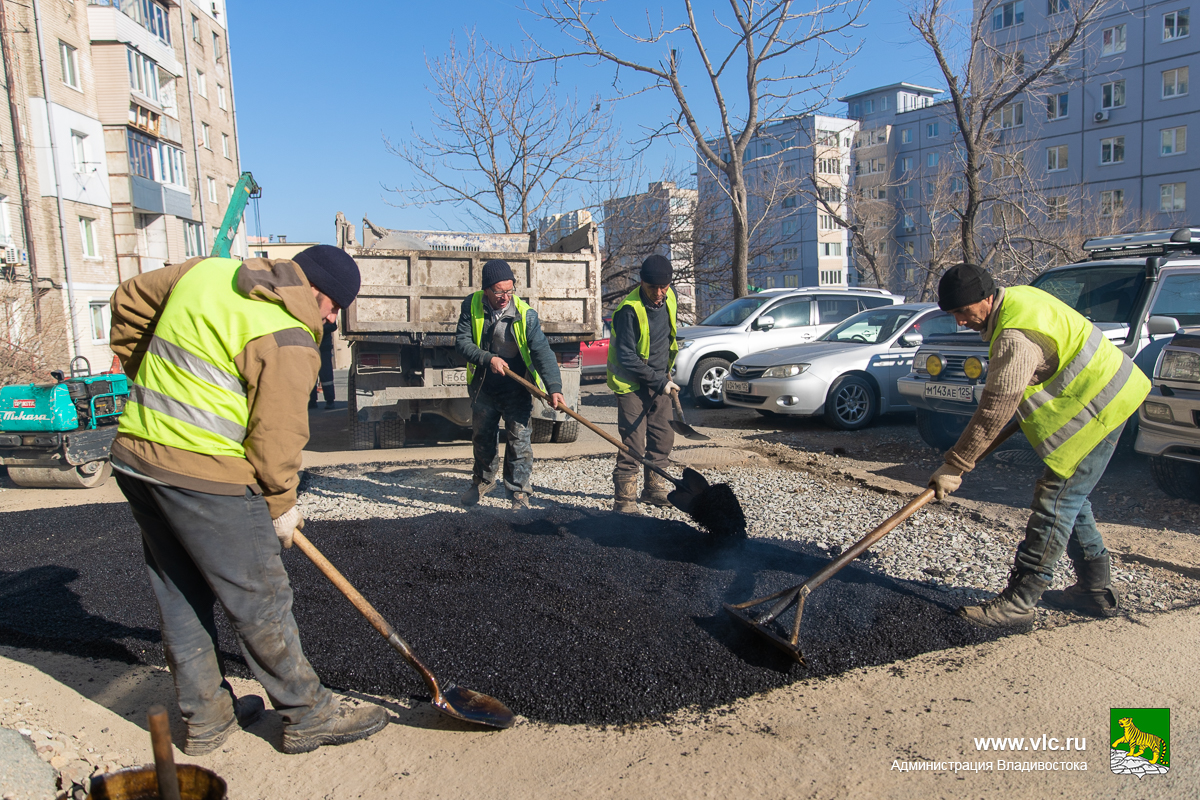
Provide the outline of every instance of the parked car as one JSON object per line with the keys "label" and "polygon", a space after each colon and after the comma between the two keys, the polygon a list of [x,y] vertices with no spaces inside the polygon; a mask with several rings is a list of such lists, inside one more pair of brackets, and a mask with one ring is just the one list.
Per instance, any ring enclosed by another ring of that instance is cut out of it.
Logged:
{"label": "parked car", "polygon": [[1180,330],[1164,347],[1153,370],[1153,385],[1149,396],[1139,410],[1139,427],[1134,450],[1150,457],[1151,473],[1158,486],[1171,496],[1200,502],[1200,380],[1200,327]]}
{"label": "parked car", "polygon": [[593,341],[581,343],[582,376],[589,376],[606,374],[609,345],[609,340],[611,336],[611,318],[603,319],[602,337]]}
{"label": "parked car", "polygon": [[847,319],[813,343],[779,348],[746,356],[733,363],[730,375],[723,382],[723,398],[728,405],[754,409],[766,415],[823,415],[828,424],[842,430],[857,430],[870,424],[879,414],[910,408],[895,386],[898,378],[909,373],[914,354],[925,336],[954,332],[958,329],[952,317],[932,303],[891,305],[864,311]]}
{"label": "parked car", "polygon": [[830,289],[807,288],[767,290],[733,300],[696,325],[682,328],[678,332],[679,350],[674,371],[674,382],[690,391],[698,406],[715,408],[722,405],[721,387],[732,363],[742,357],[769,349],[813,341],[834,326],[862,310],[901,303],[904,298],[877,288]]}

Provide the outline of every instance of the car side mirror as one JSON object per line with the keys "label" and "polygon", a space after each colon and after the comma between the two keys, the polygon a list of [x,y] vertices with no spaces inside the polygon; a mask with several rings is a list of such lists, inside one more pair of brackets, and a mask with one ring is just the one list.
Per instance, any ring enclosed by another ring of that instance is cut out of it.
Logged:
{"label": "car side mirror", "polygon": [[1158,315],[1148,317],[1147,324],[1148,335],[1166,335],[1176,333],[1180,327],[1178,320],[1173,317]]}
{"label": "car side mirror", "polygon": [[899,337],[899,342],[902,347],[909,348],[915,348],[920,347],[923,343],[923,335],[914,330],[906,332]]}
{"label": "car side mirror", "polygon": [[755,321],[754,325],[755,329],[767,331],[775,326],[775,320],[773,316],[769,315],[765,315],[760,317]]}

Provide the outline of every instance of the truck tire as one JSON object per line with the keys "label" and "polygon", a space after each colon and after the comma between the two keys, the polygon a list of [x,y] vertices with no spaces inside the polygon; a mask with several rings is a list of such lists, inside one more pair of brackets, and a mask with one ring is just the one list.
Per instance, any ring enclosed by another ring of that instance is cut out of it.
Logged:
{"label": "truck tire", "polygon": [[1154,456],[1150,458],[1152,475],[1157,485],[1169,496],[1189,500],[1195,502],[1200,501],[1200,465],[1160,456]]}
{"label": "truck tire", "polygon": [[917,428],[921,437],[927,444],[936,449],[943,452],[954,446],[969,420],[969,417],[949,414],[921,409],[916,409],[915,415]]}
{"label": "truck tire", "polygon": [[530,439],[531,443],[548,443],[552,441],[555,424],[553,420],[538,418],[531,419],[531,426]]}
{"label": "truck tire", "polygon": [[554,425],[551,441],[557,443],[572,443],[576,441],[578,437],[579,424],[577,420],[573,419],[557,422]]}
{"label": "truck tire", "polygon": [[725,359],[717,357],[710,357],[700,361],[694,369],[690,387],[696,405],[701,408],[718,408],[724,406],[721,396],[721,388],[723,381],[729,372],[730,362]]}
{"label": "truck tire", "polygon": [[352,416],[349,422],[350,448],[354,450],[367,450],[374,449],[376,445],[376,429],[377,423],[357,420],[357,416]]}
{"label": "truck tire", "polygon": [[844,375],[835,382],[828,392],[824,410],[824,419],[830,426],[840,430],[849,431],[860,430],[870,424],[878,413],[879,403],[874,388],[868,380],[856,375]]}
{"label": "truck tire", "polygon": [[396,449],[403,448],[405,444],[405,421],[397,418],[385,418],[377,423],[378,442],[381,449]]}

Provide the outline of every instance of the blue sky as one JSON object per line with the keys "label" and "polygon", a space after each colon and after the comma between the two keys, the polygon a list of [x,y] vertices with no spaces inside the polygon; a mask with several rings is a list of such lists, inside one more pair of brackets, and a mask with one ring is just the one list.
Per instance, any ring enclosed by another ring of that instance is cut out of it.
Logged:
{"label": "blue sky", "polygon": [[[516,45],[536,23],[512,0],[459,0],[452,4],[364,0],[341,4],[295,0],[288,3],[230,0],[228,7],[242,168],[252,171],[264,190],[259,209],[262,234],[284,234],[292,241],[332,241],[334,215],[340,210],[357,226],[364,215],[384,227],[473,229],[469,220],[453,208],[398,208],[385,186],[404,185],[411,178],[405,165],[384,148],[383,136],[398,140],[424,127],[433,98],[427,91],[426,56],[440,56],[453,36],[470,27],[494,43]],[[836,88],[838,96],[901,80],[941,87],[934,65],[915,42],[905,16],[906,4],[876,0],[863,17],[863,47]],[[615,103],[612,113],[628,139],[635,138],[639,123],[659,120],[671,107],[666,94]],[[560,71],[560,82],[587,95],[604,91],[612,71],[577,64]],[[691,153],[663,142],[646,155],[650,170],[673,159],[688,162]],[[708,125],[718,120],[710,102],[697,109]],[[245,215],[248,234],[259,234],[252,206]],[[626,0],[609,3],[620,10],[635,7]],[[827,110],[840,114],[844,107],[835,101]],[[721,0],[710,0],[710,8],[728,8]],[[677,1],[661,5],[673,9]]]}

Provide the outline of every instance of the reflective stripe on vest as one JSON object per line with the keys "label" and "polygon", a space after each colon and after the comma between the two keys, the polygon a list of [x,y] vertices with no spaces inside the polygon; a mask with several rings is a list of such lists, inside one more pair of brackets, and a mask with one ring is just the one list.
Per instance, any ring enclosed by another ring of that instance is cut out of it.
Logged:
{"label": "reflective stripe on vest", "polygon": [[[639,358],[648,363],[649,359],[649,329],[647,311],[641,298],[640,284],[627,295],[613,312],[613,318],[623,306],[629,306],[634,310],[639,326],[639,336],[637,348]],[[616,348],[610,340],[607,363],[607,386],[618,395],[637,391],[640,387],[640,383],[619,374],[620,366]],[[672,289],[668,288],[665,300],[668,312],[670,332],[667,374],[673,369],[678,350],[677,337],[677,299]]]}
{"label": "reflective stripe on vest", "polygon": [[[528,345],[527,315],[532,308],[515,294],[511,297],[517,312],[512,326],[520,354],[529,374],[537,386],[545,392],[546,389],[539,374],[533,365]],[[483,291],[477,291],[472,295],[471,306],[472,335],[473,343],[482,349],[482,339],[485,322],[485,312],[483,307],[484,295]],[[467,380],[469,384],[473,379],[476,365],[469,363],[467,367]]]}
{"label": "reflective stripe on vest", "polygon": [[1130,359],[1110,342],[1097,327],[1077,312],[1051,295],[1033,287],[1018,286],[1006,289],[992,341],[992,348],[1000,331],[1011,328],[1036,332],[1053,339],[1058,355],[1059,368],[1046,382],[1026,387],[1017,413],[1022,430],[1048,467],[1063,478],[1073,475],[1079,464],[1097,444],[1135,412],[1150,391],[1150,382]]}
{"label": "reflective stripe on vest", "polygon": [[240,260],[209,258],[197,264],[182,277],[171,292],[130,389],[130,397],[119,425],[119,432],[196,453],[244,458],[244,443],[249,417],[247,391],[233,361],[251,340],[299,326],[317,338],[280,304],[248,298],[235,289]]}

